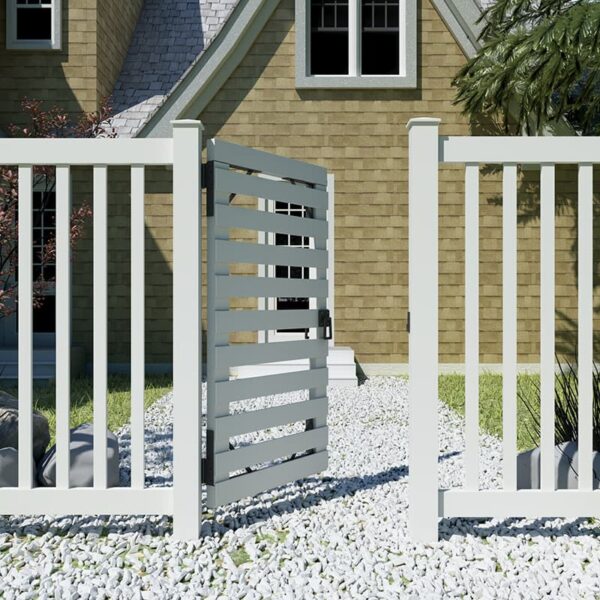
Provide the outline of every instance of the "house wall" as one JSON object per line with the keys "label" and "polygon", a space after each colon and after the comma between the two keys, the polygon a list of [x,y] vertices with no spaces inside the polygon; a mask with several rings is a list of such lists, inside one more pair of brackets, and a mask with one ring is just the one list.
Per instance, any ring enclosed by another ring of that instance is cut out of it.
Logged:
{"label": "house wall", "polygon": [[110,93],[121,68],[143,0],[130,0],[126,3],[115,0],[62,0],[62,50],[6,50],[6,0],[0,0],[0,80],[2,84],[2,93],[0,97],[0,128],[6,129],[10,123],[22,123],[24,119],[21,109],[21,102],[24,97],[43,99],[47,106],[58,106],[74,116],[97,109],[99,100]]}

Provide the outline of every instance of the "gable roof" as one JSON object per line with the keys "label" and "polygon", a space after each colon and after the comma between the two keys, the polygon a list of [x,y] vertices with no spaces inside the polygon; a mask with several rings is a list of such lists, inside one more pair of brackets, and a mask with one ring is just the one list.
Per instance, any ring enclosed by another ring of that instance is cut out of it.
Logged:
{"label": "gable roof", "polygon": [[[127,56],[113,95],[114,119],[112,124],[120,137],[161,137],[170,135],[172,120],[180,118],[196,118],[243,58],[281,0],[146,0],[140,15]],[[481,14],[481,6],[474,0],[431,0],[467,57],[473,57],[479,46],[477,39],[480,27],[476,22]],[[487,4],[494,0],[482,0]]]}

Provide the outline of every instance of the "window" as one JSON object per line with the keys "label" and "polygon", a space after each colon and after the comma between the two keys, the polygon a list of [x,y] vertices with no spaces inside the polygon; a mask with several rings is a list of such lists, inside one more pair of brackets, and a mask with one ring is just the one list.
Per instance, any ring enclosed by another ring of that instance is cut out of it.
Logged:
{"label": "window", "polygon": [[60,49],[61,43],[61,11],[60,0],[7,0],[7,47],[14,49]]}
{"label": "window", "polygon": [[383,88],[416,88],[416,0],[296,0],[297,41],[296,46],[296,87],[335,88],[360,88],[364,87]]}

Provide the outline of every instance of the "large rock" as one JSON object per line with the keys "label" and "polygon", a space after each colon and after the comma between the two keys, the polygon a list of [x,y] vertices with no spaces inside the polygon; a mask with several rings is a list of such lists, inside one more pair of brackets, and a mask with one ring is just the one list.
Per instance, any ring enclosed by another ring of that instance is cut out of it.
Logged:
{"label": "large rock", "polygon": [[[18,451],[14,448],[8,447],[6,448],[0,448],[0,488],[7,487],[18,487]],[[35,464],[32,458],[31,468],[35,473]],[[34,479],[34,486],[35,484],[35,477]]]}
{"label": "large rock", "polygon": [[[93,425],[85,424],[71,430],[70,453],[70,487],[93,487]],[[38,466],[38,480],[41,485],[51,487],[56,485],[56,446],[52,446],[44,456]],[[119,453],[117,437],[111,432],[107,430],[108,444],[108,487],[119,487]]]}
{"label": "large rock", "polygon": [[[0,448],[13,448],[18,449],[18,400],[6,392],[0,391]],[[37,411],[33,411],[33,457],[36,462],[43,456],[50,441],[49,425],[47,419]]]}
{"label": "large rock", "polygon": [[[578,489],[578,449],[577,442],[570,441],[557,445],[554,450],[555,470],[555,489]],[[540,447],[529,451],[521,453],[517,456],[517,489],[540,489]],[[593,452],[594,488],[600,488],[600,452]]]}

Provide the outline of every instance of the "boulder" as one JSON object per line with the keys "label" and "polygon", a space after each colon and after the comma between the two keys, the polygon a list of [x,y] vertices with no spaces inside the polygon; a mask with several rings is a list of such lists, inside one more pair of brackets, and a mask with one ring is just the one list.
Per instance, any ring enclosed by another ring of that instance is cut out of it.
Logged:
{"label": "boulder", "polygon": [[[93,487],[93,449],[94,445],[92,424],[85,424],[71,429],[70,452],[70,487]],[[119,487],[119,455],[118,440],[114,433],[107,430],[108,462],[108,487]],[[38,480],[41,485],[51,487],[56,486],[56,446],[52,446],[46,453],[38,465]]]}
{"label": "boulder", "polygon": [[[555,489],[576,489],[578,485],[578,449],[577,442],[571,441],[557,445],[554,452],[555,462]],[[517,489],[540,489],[540,460],[541,452],[539,447],[532,450],[520,453],[517,457]],[[594,488],[600,488],[600,452],[593,452]]]}
{"label": "boulder", "polygon": [[[0,391],[0,448],[11,448],[18,449],[18,399],[5,392]],[[39,412],[33,410],[33,457],[36,462],[43,456],[50,441],[49,425],[47,419]]]}
{"label": "boulder", "polygon": [[[0,488],[5,487],[18,487],[18,452],[15,448],[9,447],[4,448],[0,448]],[[35,464],[32,459],[32,469],[35,470]]]}

